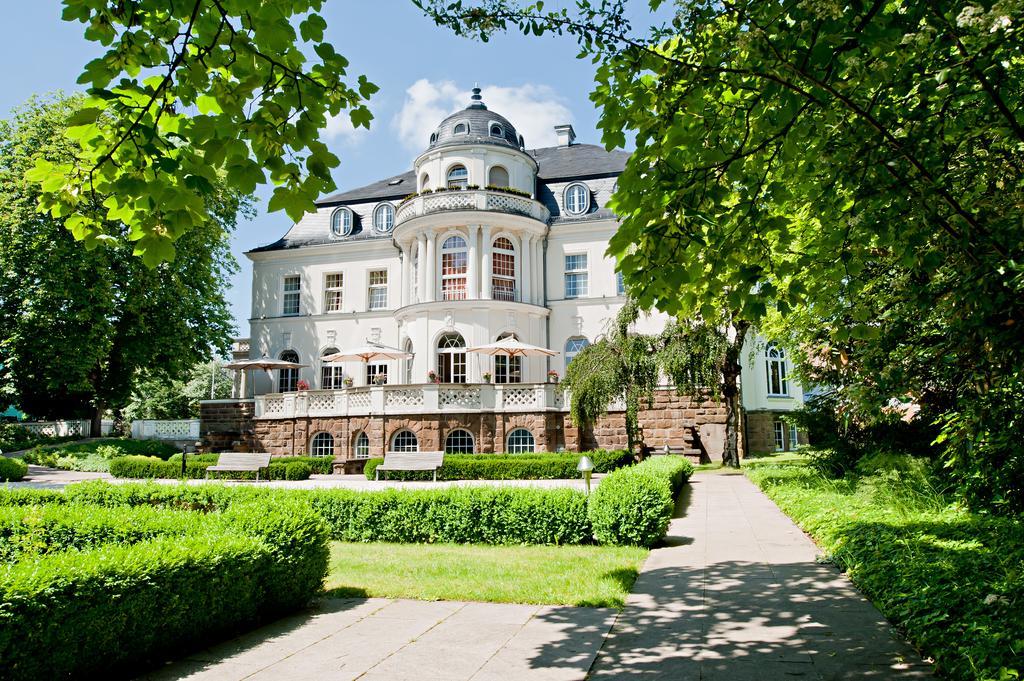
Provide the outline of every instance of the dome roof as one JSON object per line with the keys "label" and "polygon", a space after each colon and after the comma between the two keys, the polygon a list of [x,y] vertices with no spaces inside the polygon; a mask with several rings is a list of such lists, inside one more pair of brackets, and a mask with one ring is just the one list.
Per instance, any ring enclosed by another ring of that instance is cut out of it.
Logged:
{"label": "dome roof", "polygon": [[523,149],[524,145],[515,128],[505,117],[488,110],[482,99],[480,88],[474,86],[471,104],[465,109],[457,112],[444,119],[430,138],[428,150],[446,146],[466,144],[491,144],[519,149]]}

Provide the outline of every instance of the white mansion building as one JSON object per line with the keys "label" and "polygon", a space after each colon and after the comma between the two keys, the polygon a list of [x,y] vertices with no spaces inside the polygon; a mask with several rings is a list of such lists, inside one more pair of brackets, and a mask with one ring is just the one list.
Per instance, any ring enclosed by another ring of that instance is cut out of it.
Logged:
{"label": "white mansion building", "polygon": [[[605,249],[618,224],[606,204],[629,155],[575,142],[571,125],[556,126],[559,146],[530,150],[509,119],[487,109],[477,88],[468,107],[442,120],[409,171],[357,189],[325,197],[278,241],[247,253],[253,264],[251,337],[237,348],[236,357],[272,357],[302,363],[305,368],[254,373],[251,385],[237,387],[255,400],[204,404],[204,434],[210,441],[253,438],[240,446],[279,453],[329,454],[351,466],[383,450],[512,451],[623,447],[622,415],[612,406],[608,417],[583,433],[570,422],[562,389],[549,381],[549,370],[562,375],[576,353],[601,335],[624,301],[623,283]],[[797,436],[777,416],[802,404],[801,388],[787,375],[787,360],[782,350],[755,340],[743,354],[744,440],[748,451],[792,448]],[[657,450],[667,444],[692,450],[718,450],[725,410],[715,402],[696,403],[665,388],[642,418],[645,442]],[[408,352],[412,358],[378,362],[323,363],[320,358],[371,342]],[[550,358],[491,357],[466,350],[510,337],[560,353]],[[658,333],[666,318],[656,315],[642,319],[637,331]]]}

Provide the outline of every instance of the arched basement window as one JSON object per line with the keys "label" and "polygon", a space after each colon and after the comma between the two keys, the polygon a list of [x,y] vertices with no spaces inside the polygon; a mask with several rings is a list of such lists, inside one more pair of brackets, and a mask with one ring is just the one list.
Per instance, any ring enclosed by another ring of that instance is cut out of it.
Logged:
{"label": "arched basement window", "polygon": [[334,450],[334,440],[333,436],[327,433],[318,433],[313,438],[311,442],[310,452],[313,457],[329,457],[333,456]]}
{"label": "arched basement window", "polygon": [[535,448],[535,442],[533,434],[528,430],[524,428],[517,428],[510,432],[507,439],[507,446],[506,448],[509,453],[520,453],[533,452]]}
{"label": "arched basement window", "polygon": [[391,451],[398,452],[418,452],[419,450],[417,437],[411,430],[401,430],[393,436]]}
{"label": "arched basement window", "polygon": [[463,429],[457,429],[450,432],[445,440],[444,452],[450,454],[471,454],[475,452],[475,443],[472,434]]}

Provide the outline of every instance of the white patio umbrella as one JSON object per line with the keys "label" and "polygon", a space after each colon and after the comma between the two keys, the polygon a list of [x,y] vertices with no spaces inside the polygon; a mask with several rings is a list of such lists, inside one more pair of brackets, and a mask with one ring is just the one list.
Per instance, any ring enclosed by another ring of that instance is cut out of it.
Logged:
{"label": "white patio umbrella", "polygon": [[[361,361],[365,365],[372,361],[403,359],[411,359],[413,355],[397,348],[374,343],[346,350],[323,357],[322,362],[331,363],[353,361]],[[387,452],[387,437],[385,416],[386,409],[382,409],[382,423],[383,451]]]}
{"label": "white patio umbrella", "polygon": [[545,348],[524,343],[512,337],[507,337],[489,344],[468,348],[466,351],[490,356],[527,357],[541,356],[545,357],[556,356],[558,352]]}
{"label": "white patio umbrella", "polygon": [[283,369],[295,369],[307,367],[308,365],[284,360],[269,358],[264,355],[258,359],[254,359],[236,360],[225,364],[225,368],[246,371],[254,369],[261,369],[267,371],[268,377],[273,381],[271,371]]}

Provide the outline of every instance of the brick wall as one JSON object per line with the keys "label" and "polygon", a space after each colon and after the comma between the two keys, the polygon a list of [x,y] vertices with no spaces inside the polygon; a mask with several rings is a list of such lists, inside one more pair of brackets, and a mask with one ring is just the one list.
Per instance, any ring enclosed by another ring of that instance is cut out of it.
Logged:
{"label": "brick wall", "polygon": [[[766,411],[758,411],[746,413],[746,434],[750,454],[764,454],[776,452],[776,447],[774,431],[774,422],[782,419],[786,412]],[[791,449],[789,439],[789,425],[785,423],[783,452]],[[798,432],[798,443],[802,445],[809,443],[805,432]]]}
{"label": "brick wall", "polygon": [[204,451],[252,451],[255,444],[252,438],[254,427],[254,402],[250,400],[214,400],[200,402],[200,434]]}

